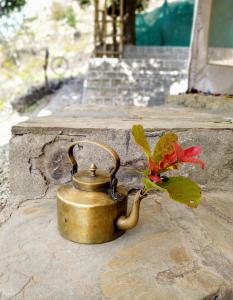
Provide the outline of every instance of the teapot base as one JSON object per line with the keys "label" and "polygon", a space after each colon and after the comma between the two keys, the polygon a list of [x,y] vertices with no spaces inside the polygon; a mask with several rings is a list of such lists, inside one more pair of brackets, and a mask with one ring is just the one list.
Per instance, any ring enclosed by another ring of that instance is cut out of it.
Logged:
{"label": "teapot base", "polygon": [[66,240],[68,240],[75,243],[82,244],[91,244],[89,245],[100,244],[107,243],[113,241],[122,236],[125,232],[126,231],[120,231],[116,234],[110,239],[98,241],[87,241],[79,240],[75,239],[75,240],[72,239],[66,235],[58,228],[58,230],[61,236]]}
{"label": "teapot base", "polygon": [[77,189],[71,185],[65,185],[60,187],[57,193],[57,207],[58,229],[62,236],[66,239],[83,244],[98,244],[111,241],[121,236],[125,231],[118,228],[117,225],[117,220],[122,216],[127,214],[127,191],[122,187],[118,187],[117,191],[122,195],[121,200],[117,201],[112,200],[106,192],[86,192]]}

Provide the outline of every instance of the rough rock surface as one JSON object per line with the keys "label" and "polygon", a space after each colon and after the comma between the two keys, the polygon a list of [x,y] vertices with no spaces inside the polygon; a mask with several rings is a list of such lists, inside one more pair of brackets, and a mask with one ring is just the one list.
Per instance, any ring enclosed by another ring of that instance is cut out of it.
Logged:
{"label": "rough rock surface", "polygon": [[[232,193],[223,192],[205,193],[203,201],[198,209],[191,209],[169,200],[163,195],[158,194],[150,195],[142,201],[140,220],[136,228],[127,232],[120,238],[109,243],[97,245],[83,245],[64,240],[57,231],[56,216],[56,201],[52,199],[40,199],[25,202],[1,228],[0,235],[1,254],[0,259],[0,300],[6,300],[10,299],[67,300],[120,299],[124,300],[135,299],[193,300],[210,299],[232,299],[233,273],[233,208]],[[220,297],[228,294],[226,298]]]}
{"label": "rough rock surface", "polygon": [[[121,159],[121,168],[118,174],[119,179],[130,186],[138,187],[139,181],[135,168],[143,168],[145,161],[143,154],[132,138],[130,131],[132,124],[139,123],[144,124],[149,141],[153,145],[157,137],[167,130],[173,130],[178,133],[183,147],[198,144],[203,146],[204,151],[201,157],[207,164],[207,168],[203,171],[189,165],[182,169],[182,174],[189,175],[208,188],[216,188],[222,190],[232,190],[233,175],[232,170],[233,152],[232,148],[233,140],[233,125],[227,121],[222,116],[205,113],[199,111],[164,108],[154,109],[131,109],[113,107],[112,110],[101,108],[97,111],[91,110],[91,107],[75,109],[71,107],[56,116],[41,118],[19,124],[12,129],[13,134],[10,146],[10,152],[11,170],[10,174],[11,182],[11,189],[14,195],[23,200],[54,196],[54,191],[57,185],[70,181],[70,165],[67,158],[67,146],[74,141],[86,139],[104,142],[116,149]],[[96,163],[99,168],[105,168],[109,169],[113,164],[103,151],[90,146],[86,146],[82,149],[76,149],[75,153],[78,160],[80,169],[89,167],[92,162]]]}
{"label": "rough rock surface", "polygon": [[1,177],[0,188],[1,186],[0,195],[0,210],[1,210],[5,207],[7,198],[5,194],[6,193],[7,195],[8,191],[8,187],[6,183],[8,176],[8,162],[7,147],[1,147],[0,150],[0,155],[1,159],[0,164],[0,173]]}
{"label": "rough rock surface", "polygon": [[0,224],[6,221],[10,216],[13,211],[16,207],[16,202],[12,201],[11,200],[9,196],[10,195],[9,186],[9,170],[8,149],[8,145],[6,146],[1,146],[0,149]]}

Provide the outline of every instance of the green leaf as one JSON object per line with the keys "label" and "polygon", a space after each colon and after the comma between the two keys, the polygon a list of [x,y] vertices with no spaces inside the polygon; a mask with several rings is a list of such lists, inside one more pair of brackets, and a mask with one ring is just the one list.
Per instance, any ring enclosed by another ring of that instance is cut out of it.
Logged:
{"label": "green leaf", "polygon": [[170,154],[173,152],[173,148],[172,143],[178,141],[178,138],[176,134],[172,132],[169,132],[161,136],[156,145],[154,149],[153,155],[152,158],[153,161],[158,163],[163,160],[163,158],[166,154]]}
{"label": "green leaf", "polygon": [[143,170],[142,173],[144,177],[148,177],[150,175],[150,171],[149,168],[147,168]]}
{"label": "green leaf", "polygon": [[154,182],[152,181],[148,178],[144,178],[143,181],[144,185],[146,190],[157,189],[155,190],[163,191],[164,193],[165,189],[164,189],[158,185]]}
{"label": "green leaf", "polygon": [[151,156],[151,150],[146,137],[144,129],[142,125],[133,125],[132,130],[131,130],[134,137],[135,141],[138,145],[142,147],[145,153],[148,158]]}
{"label": "green leaf", "polygon": [[181,203],[188,205],[188,206],[196,208],[200,203],[201,199],[201,190],[199,186],[193,181],[188,178],[180,176],[176,177],[170,177],[168,181],[159,184],[162,188],[166,189],[169,194],[170,198]]}

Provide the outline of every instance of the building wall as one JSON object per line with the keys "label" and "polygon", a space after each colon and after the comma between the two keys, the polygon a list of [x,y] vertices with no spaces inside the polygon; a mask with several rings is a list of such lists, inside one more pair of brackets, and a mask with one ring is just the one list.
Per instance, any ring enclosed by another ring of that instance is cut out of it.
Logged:
{"label": "building wall", "polygon": [[208,51],[208,62],[211,64],[223,65],[228,66],[233,66],[233,48],[209,48]]}
{"label": "building wall", "polygon": [[171,47],[145,47],[127,46],[125,50],[123,59],[111,58],[92,58],[89,63],[89,70],[85,83],[83,99],[84,103],[93,104],[131,105],[144,106],[160,105],[164,103],[166,95],[170,93],[170,89],[173,84],[183,82],[187,79],[188,67],[188,62],[189,48]]}
{"label": "building wall", "polygon": [[233,48],[233,1],[231,0],[213,0],[212,3],[209,37],[209,47],[224,48]]}
{"label": "building wall", "polygon": [[[214,63],[210,61],[211,51],[213,56],[213,52],[209,46],[209,25],[211,21],[211,10],[212,0],[197,0],[196,3],[195,20],[192,40],[191,49],[191,56],[189,74],[189,89],[196,89],[203,92],[208,93],[219,94],[233,94],[233,68],[230,61],[227,66],[226,63]],[[225,18],[221,18],[223,28],[219,31],[217,39],[221,39],[222,31],[225,25]],[[222,50],[220,50],[217,47],[216,52],[223,56]],[[226,16],[229,14],[225,8]],[[231,16],[232,19],[232,13]]]}

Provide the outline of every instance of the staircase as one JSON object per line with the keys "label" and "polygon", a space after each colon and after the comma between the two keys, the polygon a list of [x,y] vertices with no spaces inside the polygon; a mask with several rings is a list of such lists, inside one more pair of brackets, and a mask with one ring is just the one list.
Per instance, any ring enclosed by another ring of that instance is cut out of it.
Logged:
{"label": "staircase", "polygon": [[92,58],[89,63],[89,68],[86,80],[84,86],[84,91],[83,100],[85,104],[99,104],[122,105],[151,106],[164,104],[165,96],[169,94],[171,86],[175,83],[179,83],[187,78],[188,70],[188,60],[189,48],[173,47],[146,47],[126,46],[124,52],[124,59],[114,58]]}

